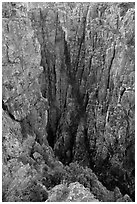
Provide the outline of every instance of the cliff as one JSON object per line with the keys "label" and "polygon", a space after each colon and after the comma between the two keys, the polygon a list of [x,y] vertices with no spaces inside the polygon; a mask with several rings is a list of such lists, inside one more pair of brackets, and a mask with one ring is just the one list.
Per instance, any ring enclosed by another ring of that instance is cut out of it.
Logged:
{"label": "cliff", "polygon": [[[2,129],[3,173],[3,201],[9,202],[26,201],[63,201],[107,201],[119,202],[135,200],[135,3],[59,3],[41,3],[30,2],[22,3],[2,2],[2,106],[3,110]],[[73,187],[77,189],[73,193]],[[74,193],[74,199],[70,199]]]}

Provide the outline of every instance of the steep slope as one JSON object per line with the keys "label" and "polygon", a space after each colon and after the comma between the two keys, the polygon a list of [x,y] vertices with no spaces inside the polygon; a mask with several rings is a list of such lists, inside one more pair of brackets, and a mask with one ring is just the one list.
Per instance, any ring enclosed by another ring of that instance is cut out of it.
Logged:
{"label": "steep slope", "polygon": [[[134,124],[135,98],[135,83],[135,43],[134,41],[135,33],[134,29],[135,15],[134,3],[41,3],[36,3],[3,3],[3,68],[2,72],[3,76],[3,91],[2,96],[3,100],[2,104],[4,117],[3,122],[3,150],[4,160],[3,165],[6,169],[9,163],[15,162],[19,167],[20,164],[27,165],[35,171],[39,178],[37,184],[50,189],[54,186],[59,184],[66,175],[65,165],[70,165],[66,168],[71,169],[71,164],[78,162],[79,165],[91,169],[95,172],[99,179],[109,190],[114,191],[117,185],[123,194],[129,194],[134,201],[135,191],[134,187],[135,167],[135,157],[134,153],[135,143]],[[41,196],[39,201],[43,201],[47,199],[47,190],[43,190],[46,195],[43,199]],[[76,178],[73,182],[78,181],[87,187],[87,181],[83,183]],[[105,201],[105,198],[96,197],[100,201]],[[96,195],[90,185],[90,190]],[[110,201],[117,201],[111,197]],[[102,187],[96,191],[101,192]],[[32,179],[37,181],[37,176]],[[3,182],[5,184],[5,176]],[[10,172],[8,174],[10,178]]]}

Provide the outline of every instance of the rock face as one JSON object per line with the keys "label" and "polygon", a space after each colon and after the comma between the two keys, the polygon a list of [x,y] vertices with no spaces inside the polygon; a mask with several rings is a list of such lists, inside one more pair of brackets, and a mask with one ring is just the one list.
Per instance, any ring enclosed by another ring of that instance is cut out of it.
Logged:
{"label": "rock face", "polygon": [[[85,199],[102,201],[130,201],[130,196],[134,201],[135,193],[135,140],[135,119],[134,115],[135,110],[135,3],[61,3],[37,3],[33,2],[21,3],[3,2],[2,8],[2,76],[3,140],[3,200],[8,202],[13,201],[45,201],[48,197],[48,192],[52,193],[48,200],[61,199],[66,202],[74,194],[74,200],[81,201]],[[73,191],[73,186],[79,193],[77,197]],[[27,198],[23,193],[23,188],[27,190]],[[33,192],[39,192],[37,196],[33,199]],[[81,178],[78,173],[75,177],[75,171],[80,172]],[[62,183],[64,178],[67,187]],[[96,173],[93,177],[91,169]],[[58,198],[57,191],[61,191]],[[19,189],[16,194],[17,185]],[[32,185],[34,190],[30,190]]]}
{"label": "rock face", "polygon": [[[2,95],[3,101],[2,100],[3,114],[3,163],[3,196],[5,197],[5,201],[9,202],[14,201],[33,201],[33,195],[35,193],[30,191],[32,184],[33,188],[39,195],[34,198],[38,201],[43,201],[43,197],[40,198],[40,191],[35,188],[39,189],[38,184],[38,177],[40,177],[40,171],[45,163],[45,158],[47,155],[46,161],[50,163],[52,159],[49,145],[43,146],[48,143],[46,139],[46,131],[45,129],[47,124],[48,108],[47,100],[42,97],[38,78],[44,68],[40,67],[41,58],[40,49],[40,45],[31,26],[31,22],[27,16],[27,12],[26,7],[22,4],[10,4],[3,3],[3,11],[5,11],[3,18],[3,56],[2,63],[3,67],[2,71],[3,91]],[[35,155],[38,152],[41,156],[39,164]],[[29,195],[24,195],[24,188]],[[45,192],[44,201],[47,197],[47,192]],[[36,182],[33,186],[34,179]],[[39,172],[36,171],[37,168]]]}
{"label": "rock face", "polygon": [[[38,77],[42,71],[40,64],[41,59],[40,50],[40,46],[37,39],[34,35],[34,32],[31,26],[31,22],[27,16],[27,11],[22,14],[25,14],[21,17],[17,15],[20,11],[23,6],[17,4],[11,8],[17,12],[11,17],[3,18],[3,61],[2,59],[3,68],[2,72],[3,76],[2,78],[3,82],[3,106],[12,119],[21,123],[22,129],[24,136],[27,136],[29,127],[32,127],[32,132],[36,132],[36,128],[38,133],[44,135],[47,122],[47,112],[48,108],[47,101],[41,96],[40,86],[38,82]],[[41,140],[44,138],[37,138]]]}

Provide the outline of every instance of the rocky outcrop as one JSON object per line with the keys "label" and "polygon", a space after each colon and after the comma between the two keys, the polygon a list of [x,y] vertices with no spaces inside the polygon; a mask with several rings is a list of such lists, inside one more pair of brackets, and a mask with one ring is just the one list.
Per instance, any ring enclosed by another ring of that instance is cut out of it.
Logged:
{"label": "rocky outcrop", "polygon": [[[90,189],[86,188],[81,184],[78,182],[74,182],[76,183],[70,183],[68,187],[67,184],[61,184],[56,186],[49,191],[49,196],[46,202],[101,202],[99,201],[108,202],[132,202],[132,201],[128,195],[123,196],[123,198],[118,188],[115,189],[114,192],[110,192],[108,191],[103,187],[97,188],[90,192]],[[102,194],[101,192],[102,190]],[[101,198],[102,196],[102,200]]]}
{"label": "rocky outcrop", "polygon": [[91,194],[89,190],[83,187],[84,186],[77,182],[76,183],[72,183],[67,187],[66,185],[62,184],[59,185],[54,187],[50,192],[49,194],[49,198],[48,198],[47,202],[100,202],[93,196],[95,195]]}

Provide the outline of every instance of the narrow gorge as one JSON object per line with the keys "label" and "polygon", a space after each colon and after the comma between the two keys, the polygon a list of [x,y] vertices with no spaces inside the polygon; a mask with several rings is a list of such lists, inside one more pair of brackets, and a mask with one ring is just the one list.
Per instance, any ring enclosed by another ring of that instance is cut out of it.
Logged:
{"label": "narrow gorge", "polygon": [[2,202],[128,202],[135,201],[135,2],[105,2],[101,3],[85,2],[26,2],[22,3],[10,2],[2,2],[2,9],[2,132]]}

